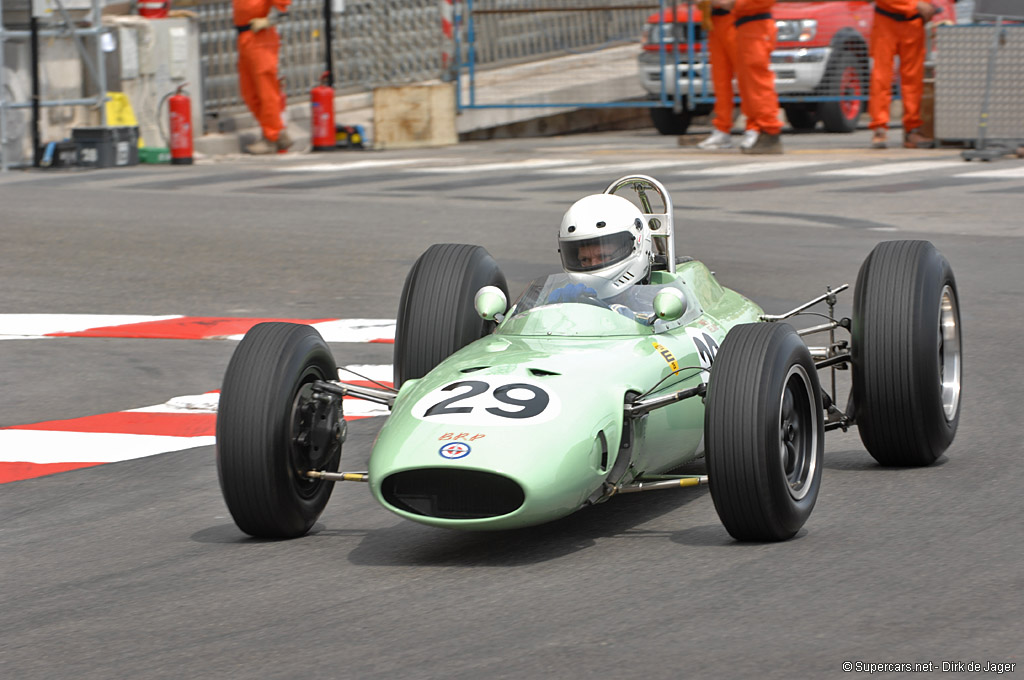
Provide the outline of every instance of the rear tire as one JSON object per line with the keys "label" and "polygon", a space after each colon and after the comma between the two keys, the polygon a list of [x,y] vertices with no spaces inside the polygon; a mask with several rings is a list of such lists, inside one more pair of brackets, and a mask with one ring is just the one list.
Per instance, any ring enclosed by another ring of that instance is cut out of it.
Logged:
{"label": "rear tire", "polygon": [[923,466],[932,464],[952,443],[958,426],[961,399],[962,351],[958,293],[951,266],[929,241],[887,241],[877,245],[861,266],[855,288],[851,334],[852,373],[855,419],[862,442],[878,463],[888,466]]}
{"label": "rear tire", "polygon": [[688,109],[684,107],[680,113],[675,113],[672,108],[650,108],[649,112],[652,123],[659,133],[663,135],[680,135],[685,134],[692,120],[692,112]]}
{"label": "rear tire", "polygon": [[[839,54],[835,64],[828,69],[827,76],[827,95],[839,97],[861,97],[867,93],[865,68],[854,52],[846,50]],[[855,131],[861,114],[866,106],[864,101],[852,99],[818,102],[818,113],[826,131],[833,133],[849,133]]]}
{"label": "rear tire", "polygon": [[819,120],[816,104],[796,103],[787,103],[782,105],[787,119],[794,131],[807,132],[814,130]]}
{"label": "rear tire", "polygon": [[475,310],[474,299],[479,289],[485,286],[497,286],[508,298],[508,288],[505,277],[487,250],[480,246],[460,244],[435,244],[426,250],[415,262],[406,279],[401,297],[397,319],[394,352],[394,385],[397,389],[404,381],[422,377],[455,351],[492,332],[497,324],[482,319]]}
{"label": "rear tire", "polygon": [[[293,538],[306,534],[325,508],[333,489],[333,482],[307,479],[300,474],[311,467],[305,450],[295,442],[295,412],[303,386],[318,380],[337,380],[337,368],[329,349],[316,329],[303,325],[274,322],[257,324],[244,337],[230,360],[220,394],[216,427],[216,458],[219,482],[227,506],[237,526],[251,536],[263,538]],[[340,463],[341,440],[333,447],[320,453],[315,468],[336,472]]]}
{"label": "rear tire", "polygon": [[820,388],[815,366],[807,347],[791,326],[783,323],[740,324],[729,331],[715,357],[708,383],[705,416],[705,447],[710,491],[718,515],[730,535],[740,541],[780,541],[791,537],[806,523],[818,496],[823,465],[824,429]]}

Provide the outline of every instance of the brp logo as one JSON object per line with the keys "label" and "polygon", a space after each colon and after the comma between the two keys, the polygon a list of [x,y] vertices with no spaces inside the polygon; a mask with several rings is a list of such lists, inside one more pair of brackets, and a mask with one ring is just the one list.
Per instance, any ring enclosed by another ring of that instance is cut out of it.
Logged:
{"label": "brp logo", "polygon": [[460,442],[453,442],[441,447],[439,451],[440,456],[447,459],[458,459],[466,456],[471,452],[471,447],[467,444]]}

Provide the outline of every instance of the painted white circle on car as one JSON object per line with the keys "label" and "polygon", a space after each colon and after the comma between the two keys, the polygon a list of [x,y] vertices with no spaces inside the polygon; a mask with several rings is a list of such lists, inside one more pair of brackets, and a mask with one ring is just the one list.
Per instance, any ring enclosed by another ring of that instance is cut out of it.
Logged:
{"label": "painted white circle on car", "polygon": [[485,376],[451,382],[431,392],[416,403],[410,411],[413,417],[429,422],[466,426],[534,424],[548,421],[560,414],[560,401],[556,395],[536,381],[512,376]]}

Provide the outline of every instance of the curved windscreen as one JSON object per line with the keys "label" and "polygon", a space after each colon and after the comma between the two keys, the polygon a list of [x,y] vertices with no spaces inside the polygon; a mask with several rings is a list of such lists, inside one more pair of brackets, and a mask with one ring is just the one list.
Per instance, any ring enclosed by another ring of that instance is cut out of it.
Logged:
{"label": "curved windscreen", "polygon": [[[571,275],[560,273],[534,280],[515,303],[497,332],[511,335],[578,336],[642,335],[660,332],[687,322],[701,313],[694,298],[680,281],[654,285],[633,285],[623,292],[607,299],[599,299],[593,290],[575,281]],[[657,293],[668,286],[681,291],[687,299],[687,309],[682,318],[668,323],[659,320],[654,313],[653,302]]]}

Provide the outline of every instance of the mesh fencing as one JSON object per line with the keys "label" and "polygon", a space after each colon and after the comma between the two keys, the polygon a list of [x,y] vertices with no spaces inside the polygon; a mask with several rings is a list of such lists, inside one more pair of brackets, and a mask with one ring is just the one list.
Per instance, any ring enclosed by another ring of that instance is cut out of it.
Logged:
{"label": "mesh fencing", "polygon": [[474,53],[476,66],[485,66],[592,51],[623,44],[637,44],[646,17],[659,5],[647,0],[467,0],[464,5],[468,22],[472,23],[475,41]]}
{"label": "mesh fencing", "polygon": [[[441,75],[443,37],[438,0],[346,0],[343,12],[331,14],[334,88],[340,93],[366,91],[384,85],[403,84],[433,79]],[[199,16],[201,62],[204,75],[204,103],[208,114],[226,113],[245,109],[238,89],[236,33],[232,20],[231,0],[197,0],[192,8]],[[319,82],[327,63],[323,0],[293,0],[287,15],[275,24],[281,38],[279,76],[284,80],[284,91],[290,97],[308,97],[309,89]]]}
{"label": "mesh fencing", "polygon": [[[457,68],[460,107],[575,106],[654,106],[707,112],[717,96],[711,85],[706,29],[702,23],[701,0],[511,0],[345,0],[343,12],[333,14],[332,56],[335,88],[339,93],[369,91],[377,87],[453,77]],[[823,121],[827,130],[850,130],[866,106],[869,83],[868,35],[875,16],[873,3],[865,1],[827,0],[816,2],[778,2],[772,11],[779,38],[771,61],[781,102],[795,128],[810,128]],[[190,0],[199,17],[206,112],[230,112],[244,108],[237,84],[236,33],[231,21],[231,0]],[[280,71],[288,97],[306,97],[326,66],[323,0],[293,0],[288,16],[277,25],[282,39]]]}
{"label": "mesh fencing", "polygon": [[660,6],[650,0],[466,0],[458,24],[458,37],[463,76],[459,83],[459,104],[461,108],[485,108],[590,106],[606,107],[645,98],[636,70],[640,32],[648,15]]}
{"label": "mesh fencing", "polygon": [[983,136],[989,140],[1024,140],[1024,24],[999,25],[944,26],[938,33],[935,90],[935,115],[936,137],[945,140],[977,140]]}

